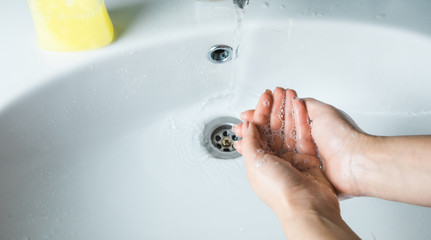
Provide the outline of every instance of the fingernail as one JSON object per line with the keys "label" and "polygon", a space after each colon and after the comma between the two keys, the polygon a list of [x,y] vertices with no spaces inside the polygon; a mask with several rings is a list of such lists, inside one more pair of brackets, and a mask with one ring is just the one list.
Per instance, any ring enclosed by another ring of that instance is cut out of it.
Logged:
{"label": "fingernail", "polygon": [[300,97],[295,97],[294,100],[298,102],[304,103],[303,99],[299,98]]}
{"label": "fingernail", "polygon": [[301,98],[297,97],[295,97],[294,100],[298,102],[303,102],[303,100]]}
{"label": "fingernail", "polygon": [[240,119],[244,120],[245,122],[246,119],[245,112],[244,112],[240,114]]}
{"label": "fingernail", "polygon": [[266,89],[265,93],[272,94],[272,91],[268,89]]}
{"label": "fingernail", "polygon": [[282,87],[278,86],[274,89],[274,92],[278,89],[283,92],[286,90]]}

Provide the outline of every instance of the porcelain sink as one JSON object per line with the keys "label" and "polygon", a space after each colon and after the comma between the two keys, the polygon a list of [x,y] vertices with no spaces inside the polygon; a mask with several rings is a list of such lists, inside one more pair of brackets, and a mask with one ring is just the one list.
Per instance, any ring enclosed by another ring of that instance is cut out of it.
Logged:
{"label": "porcelain sink", "polygon": [[[201,144],[202,132],[206,123],[220,116],[238,117],[241,111],[254,107],[259,95],[265,90],[280,86],[296,89],[301,96],[311,96],[334,105],[350,114],[365,131],[378,135],[431,134],[431,97],[429,93],[431,74],[431,29],[428,25],[431,5],[428,1],[378,1],[349,2],[341,1],[252,1],[245,15],[239,59],[221,64],[214,64],[207,59],[208,49],[217,44],[234,45],[235,11],[230,1],[106,1],[115,25],[121,34],[113,45],[97,51],[69,55],[43,52],[32,43],[17,51],[15,58],[27,56],[34,64],[21,65],[1,59],[8,68],[2,69],[0,73],[8,78],[0,81],[0,91],[5,93],[0,102],[0,239],[259,239],[285,239],[282,230],[274,214],[254,194],[248,184],[242,158],[222,160],[211,157]],[[430,239],[431,209],[370,198],[355,198],[340,202],[344,219],[362,239]],[[18,3],[15,11],[26,12]],[[31,27],[31,22],[22,22],[23,26]]]}

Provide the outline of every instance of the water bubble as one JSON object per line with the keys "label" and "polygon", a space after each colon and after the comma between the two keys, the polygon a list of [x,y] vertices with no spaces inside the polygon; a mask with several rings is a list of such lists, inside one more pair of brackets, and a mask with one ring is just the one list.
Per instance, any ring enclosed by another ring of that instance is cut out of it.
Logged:
{"label": "water bubble", "polygon": [[280,9],[284,10],[286,7],[285,5],[280,5]]}
{"label": "water bubble", "polygon": [[264,2],[263,4],[262,2],[262,7],[268,8],[269,6],[270,8],[270,3],[268,2]]}
{"label": "water bubble", "polygon": [[290,131],[290,136],[292,139],[296,139],[296,129],[292,129],[291,133]]}
{"label": "water bubble", "polygon": [[282,121],[284,121],[285,115],[284,109],[280,109],[280,110],[277,115],[278,115],[278,118]]}

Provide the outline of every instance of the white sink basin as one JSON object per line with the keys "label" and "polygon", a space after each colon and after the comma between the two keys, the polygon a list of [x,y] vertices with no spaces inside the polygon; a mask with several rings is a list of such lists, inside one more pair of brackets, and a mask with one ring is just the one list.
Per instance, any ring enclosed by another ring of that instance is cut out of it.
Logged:
{"label": "white sink basin", "polygon": [[[431,97],[429,93],[431,74],[431,28],[419,24],[425,17],[420,14],[431,10],[429,1],[410,1],[411,5],[405,6],[394,1],[366,2],[362,5],[339,1],[317,8],[315,1],[277,2],[270,5],[257,1],[252,2],[245,20],[240,57],[235,67],[233,62],[216,65],[206,59],[208,49],[217,43],[232,45],[234,12],[229,2],[196,2],[176,1],[160,3],[144,0],[142,13],[156,16],[148,26],[138,16],[135,27],[124,33],[114,45],[95,52],[67,55],[42,52],[29,45],[32,59],[47,59],[25,67],[30,73],[18,73],[15,78],[0,81],[0,87],[14,93],[0,104],[0,234],[0,239],[246,239],[285,239],[275,215],[254,194],[248,184],[242,159],[220,160],[210,157],[200,143],[204,124],[219,116],[238,116],[241,111],[254,107],[259,94],[278,85],[295,89],[303,96],[312,96],[337,106],[350,114],[365,131],[376,135],[431,134]],[[349,225],[364,239],[430,239],[431,209],[368,198],[357,198],[341,202],[343,216]],[[26,88],[12,82],[35,74],[35,79]],[[410,7],[411,20],[403,22],[399,14],[404,7]],[[179,11],[160,10],[160,4],[182,5]],[[114,13],[113,20],[125,20],[131,9]],[[185,19],[196,24],[181,28],[180,22]],[[158,21],[163,22],[159,30],[152,27]],[[18,71],[19,65],[11,64],[11,70]],[[227,15],[218,23],[214,18]],[[113,6],[122,5],[117,1],[110,1]],[[167,24],[170,16],[173,26]]]}

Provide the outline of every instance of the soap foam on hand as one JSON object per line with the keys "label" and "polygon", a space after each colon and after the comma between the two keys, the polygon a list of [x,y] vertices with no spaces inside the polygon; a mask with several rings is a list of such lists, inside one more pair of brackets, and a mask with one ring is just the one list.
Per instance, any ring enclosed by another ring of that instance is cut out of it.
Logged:
{"label": "soap foam on hand", "polygon": [[58,51],[67,52],[88,50],[105,46],[112,42],[114,34],[114,29],[103,0],[27,0],[33,19],[37,34],[39,46],[44,49],[52,51]]}

